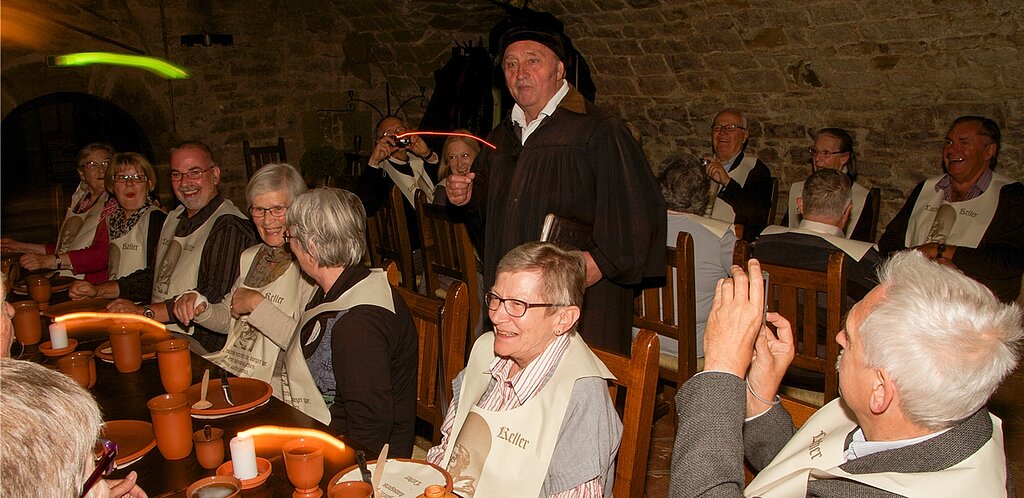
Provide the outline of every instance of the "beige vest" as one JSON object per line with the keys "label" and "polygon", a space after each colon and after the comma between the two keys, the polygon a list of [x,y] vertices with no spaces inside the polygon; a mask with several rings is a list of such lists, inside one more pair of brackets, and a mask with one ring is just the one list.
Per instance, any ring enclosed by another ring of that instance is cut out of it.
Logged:
{"label": "beige vest", "polygon": [[935,186],[943,176],[931,178],[925,181],[911,214],[905,238],[906,247],[914,247],[926,243],[930,229],[940,205],[949,204],[954,208],[957,216],[946,240],[947,245],[977,248],[994,216],[998,206],[1000,190],[1004,185],[1015,183],[1014,180],[995,171],[989,186],[983,194],[969,201],[955,202],[945,202],[943,190],[935,191]]}
{"label": "beige vest", "polygon": [[108,280],[115,280],[147,266],[147,246],[151,212],[160,209],[150,204],[143,208],[143,213],[134,227],[127,234],[115,239],[110,239],[108,254]]}
{"label": "beige vest", "polygon": [[428,202],[433,202],[433,199],[435,187],[428,174],[426,173],[423,160],[409,153],[409,159],[408,164],[412,170],[414,176],[409,176],[396,170],[388,160],[382,160],[381,165],[391,179],[399,188],[411,206],[415,206],[415,191],[418,189],[423,191],[426,195]]}
{"label": "beige vest", "polygon": [[[867,196],[870,191],[866,188],[857,183],[852,183],[852,205],[850,215],[844,230],[845,237],[850,238],[857,225],[865,204]],[[803,181],[791,184],[788,201],[788,226],[793,227],[798,227],[802,218],[797,207],[796,200],[802,196],[802,190],[804,185]]]}
{"label": "beige vest", "polygon": [[763,230],[760,235],[771,235],[789,233],[794,233],[812,235],[823,239],[840,249],[855,261],[859,262],[867,252],[875,246],[871,243],[843,238],[832,234],[824,233],[802,227],[784,227],[777,225],[771,225]]}
{"label": "beige vest", "polygon": [[[371,274],[338,297],[335,301],[323,303],[301,313],[296,330],[284,355],[278,355],[271,383],[277,397],[310,416],[325,424],[331,424],[331,413],[313,379],[302,350],[301,331],[307,323],[326,312],[341,312],[356,306],[367,304],[377,306],[394,312],[394,305],[387,277],[382,269],[371,269]],[[307,343],[311,343],[322,333],[318,322]]]}
{"label": "beige vest", "polygon": [[[88,210],[82,213],[74,213],[74,209],[89,192],[80,185],[72,196],[65,218],[59,231],[54,254],[62,254],[74,250],[84,249],[90,246],[94,239],[96,230],[99,224],[104,206],[108,199],[108,194],[105,192],[99,196]],[[75,274],[69,269],[62,269],[59,274],[67,276],[72,276],[79,279],[84,278],[84,274]]]}
{"label": "beige vest", "polygon": [[[186,291],[195,289],[199,277],[198,273],[203,250],[217,219],[222,216],[233,215],[245,220],[245,216],[226,198],[218,208],[203,225],[186,237],[175,237],[175,231],[179,221],[179,215],[185,211],[183,204],[169,213],[161,231],[159,244],[157,252],[155,274],[151,302],[158,303],[178,295]],[[167,328],[172,331],[192,335],[192,325],[184,327],[176,323],[168,323]]]}
{"label": "beige vest", "polygon": [[[204,357],[240,377],[256,378],[267,382],[271,381],[279,353],[287,348],[294,330],[264,332],[250,325],[247,314],[239,319],[231,318],[225,346],[219,351]],[[303,278],[298,264],[292,261],[287,270],[276,279],[263,287],[254,288],[279,310],[296,321],[313,290],[313,285]],[[260,244],[244,250],[240,258],[240,267],[248,272],[252,267],[259,250],[265,246]],[[239,276],[237,288],[243,288],[244,276]]]}
{"label": "beige vest", "polygon": [[769,498],[806,496],[808,480],[833,479],[846,479],[908,497],[986,497],[1005,496],[1006,470],[1000,419],[992,415],[993,435],[978,452],[950,468],[937,472],[905,474],[890,472],[863,474],[851,474],[840,469],[839,465],[844,464],[845,439],[858,425],[837,398],[817,411],[794,436],[767,467],[746,487],[745,495]]}
{"label": "beige vest", "polygon": [[[728,172],[730,179],[736,181],[740,186],[744,186],[747,177],[756,164],[757,158],[752,153],[744,156],[743,160],[733,170]],[[735,213],[732,206],[717,196],[719,189],[715,189],[714,203],[714,207],[710,216],[711,218],[731,223],[735,223]],[[716,187],[720,184],[712,182]]]}
{"label": "beige vest", "polygon": [[475,406],[491,381],[488,367],[495,357],[493,351],[493,333],[486,333],[477,340],[466,368],[453,427],[442,463],[452,475],[456,493],[463,497],[539,497],[546,476],[575,381],[585,377],[615,378],[576,334],[571,336],[569,346],[548,382],[536,395],[520,407],[504,411],[490,411]]}

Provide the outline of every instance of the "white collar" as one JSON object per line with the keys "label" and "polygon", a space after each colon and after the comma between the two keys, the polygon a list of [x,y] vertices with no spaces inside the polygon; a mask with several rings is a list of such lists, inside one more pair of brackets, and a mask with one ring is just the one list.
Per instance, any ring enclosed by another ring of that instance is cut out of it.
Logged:
{"label": "white collar", "polygon": [[552,97],[538,115],[531,123],[527,124],[526,119],[525,112],[518,103],[514,105],[511,115],[511,120],[525,130],[540,123],[545,117],[550,116],[554,112],[561,101],[567,94],[569,90],[569,85],[563,78],[561,87]]}
{"label": "white collar", "polygon": [[833,225],[802,219],[799,225],[799,228],[822,234],[830,235],[842,238],[846,238],[843,230]]}
{"label": "white collar", "polygon": [[866,441],[862,428],[858,427],[852,435],[852,439],[848,447],[844,453],[844,459],[848,461],[884,451],[906,447],[923,442],[942,434],[949,430],[949,428],[930,434],[914,438],[894,441]]}

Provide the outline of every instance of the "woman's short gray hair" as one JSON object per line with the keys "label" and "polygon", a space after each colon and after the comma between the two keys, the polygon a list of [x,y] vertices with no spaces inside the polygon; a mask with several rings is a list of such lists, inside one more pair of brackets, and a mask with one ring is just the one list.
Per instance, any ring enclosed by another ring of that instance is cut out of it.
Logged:
{"label": "woman's short gray hair", "polygon": [[366,249],[366,217],[363,205],[359,198],[350,191],[332,188],[322,188],[309,191],[298,196],[294,199],[288,211],[289,234],[296,239],[304,251],[314,256],[319,266],[325,268],[350,267],[361,263]]}
{"label": "woman's short gray hair", "polygon": [[278,191],[284,191],[289,203],[307,190],[306,184],[301,175],[292,165],[283,164],[267,164],[257,170],[248,183],[245,192],[247,202],[251,207],[254,197],[268,193]]}
{"label": "woman's short gray hair", "polygon": [[497,267],[497,274],[529,271],[539,273],[541,277],[541,292],[546,302],[561,306],[582,306],[583,296],[585,290],[586,266],[582,252],[552,243],[540,242],[527,242],[511,250],[502,258]]}
{"label": "woman's short gray hair", "polygon": [[705,208],[709,193],[710,178],[706,174],[695,156],[688,155],[686,156],[673,156],[664,160],[661,165],[662,170],[659,176],[660,188],[668,208],[679,212],[701,214]]}
{"label": "woman's short gray hair", "polygon": [[[0,496],[24,496],[59,498],[78,496],[89,473],[95,467],[93,451],[103,420],[99,409],[91,394],[68,376],[28,361],[3,358],[0,362],[0,376],[3,380],[3,387],[0,391],[0,418],[3,422],[3,435],[0,439],[0,449],[5,463],[0,468]],[[60,421],[61,430],[53,430],[52,421]]]}
{"label": "woman's short gray hair", "polygon": [[1016,368],[1019,352],[1019,342],[1024,335],[1021,306],[1014,304],[1004,304],[987,288],[956,270],[931,261],[917,251],[911,250],[896,254],[881,266],[878,273],[880,284],[886,291],[886,296],[872,308],[859,328],[866,364],[889,372],[898,391],[902,410],[910,421],[920,426],[938,430],[948,427],[974,413],[985,404],[1004,378]]}

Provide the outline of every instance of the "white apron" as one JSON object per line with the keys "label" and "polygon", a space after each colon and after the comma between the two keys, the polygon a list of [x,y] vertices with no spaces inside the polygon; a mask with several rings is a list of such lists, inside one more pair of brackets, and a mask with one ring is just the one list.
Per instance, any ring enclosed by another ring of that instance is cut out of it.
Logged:
{"label": "white apron", "polygon": [[575,381],[581,378],[594,376],[610,379],[615,378],[576,334],[571,336],[569,346],[552,376],[540,392],[520,407],[504,411],[490,411],[475,406],[492,379],[487,369],[494,359],[493,346],[494,336],[492,332],[483,335],[476,341],[464,376],[453,427],[442,463],[452,475],[456,493],[463,497],[538,497],[544,483]]}
{"label": "white apron", "polygon": [[[203,357],[241,377],[257,378],[269,383],[272,379],[279,353],[287,348],[294,330],[282,331],[261,331],[248,323],[248,314],[238,319],[231,318],[225,346],[219,351]],[[283,313],[297,320],[312,291],[313,285],[301,277],[301,271],[297,263],[292,261],[286,271],[269,284],[259,288],[243,287],[244,276],[239,277],[238,289],[247,288],[257,291]],[[260,244],[244,250],[240,258],[240,268],[251,271],[256,257],[264,245]]]}
{"label": "white apron", "polygon": [[[391,288],[383,269],[371,269],[369,275],[333,301],[323,303],[302,313],[285,355],[279,355],[271,384],[278,397],[301,411],[325,424],[331,424],[331,414],[312,376],[302,350],[301,332],[306,324],[320,315],[329,312],[343,312],[360,305],[374,305],[394,312]],[[322,332],[318,322],[306,343],[311,344]]]}
{"label": "white apron", "polygon": [[[94,239],[96,230],[101,220],[101,215],[109,195],[105,192],[97,198],[89,209],[82,213],[74,213],[74,208],[78,205],[88,192],[80,185],[72,196],[65,218],[61,225],[55,247],[55,254],[62,254],[74,250],[84,249],[90,246]],[[74,274],[71,269],[63,269],[59,273],[65,276],[72,276],[78,279],[84,278],[84,274]]]}
{"label": "white apron", "polygon": [[[198,282],[198,275],[203,249],[218,218],[227,215],[232,215],[243,219],[247,219],[230,201],[225,199],[215,212],[210,216],[204,224],[186,237],[174,237],[175,231],[179,221],[179,215],[185,211],[183,204],[169,213],[161,231],[154,272],[154,282],[151,302],[158,303],[176,296],[186,291],[195,289]],[[192,335],[192,325],[183,327],[177,323],[168,323],[167,328],[172,331]]]}
{"label": "white apron", "polygon": [[[846,238],[850,238],[857,225],[864,207],[869,190],[858,183],[852,183],[852,205],[850,214],[844,232]],[[788,201],[788,226],[793,227],[798,227],[802,218],[796,203],[796,199],[802,196],[802,191],[805,183],[802,181],[791,184]]]}
{"label": "white apron", "polygon": [[793,233],[810,235],[818,237],[823,239],[840,249],[855,261],[859,262],[868,251],[876,246],[873,244],[866,242],[854,240],[812,230],[802,227],[784,227],[777,225],[771,225],[763,230],[760,235],[772,235],[788,233]]}
{"label": "white apron", "polygon": [[428,202],[433,202],[434,191],[435,189],[434,185],[424,168],[423,160],[410,154],[408,164],[413,173],[412,177],[396,170],[392,164],[387,160],[382,161],[382,166],[392,180],[399,188],[404,196],[411,206],[415,206],[415,192],[417,189],[421,190],[425,193]]}
{"label": "white apron", "polygon": [[[735,213],[731,205],[720,198],[717,194],[721,189],[715,189],[716,194],[714,197],[714,207],[709,217],[730,223],[735,223]],[[733,170],[728,172],[730,179],[736,181],[740,186],[744,186],[747,177],[756,164],[757,160],[756,156],[752,155],[745,155],[742,161]],[[712,182],[714,186],[719,186],[719,184]]]}
{"label": "white apron", "polygon": [[1004,185],[1015,183],[1012,179],[994,171],[993,177],[986,191],[974,199],[960,202],[945,202],[943,190],[935,191],[935,186],[942,176],[929,179],[924,182],[922,189],[911,213],[905,238],[906,247],[915,247],[927,242],[930,229],[940,204],[950,204],[955,210],[957,217],[946,239],[947,245],[977,248],[995,214],[999,201],[1000,190]]}
{"label": "white apron", "polygon": [[963,497],[967,496],[986,497],[1005,496],[1006,470],[1002,439],[1001,420],[991,415],[993,426],[992,436],[979,451],[954,466],[939,472],[901,474],[893,472],[851,474],[838,468],[844,461],[844,446],[847,435],[857,427],[857,423],[836,399],[817,411],[794,436],[767,468],[757,475],[744,492],[746,496],[760,496],[765,498],[806,496],[808,480],[831,479],[846,479],[908,497]]}
{"label": "white apron", "polygon": [[151,212],[160,209],[150,203],[144,209],[143,213],[134,227],[125,235],[109,241],[108,260],[108,280],[115,280],[147,266],[147,246]]}

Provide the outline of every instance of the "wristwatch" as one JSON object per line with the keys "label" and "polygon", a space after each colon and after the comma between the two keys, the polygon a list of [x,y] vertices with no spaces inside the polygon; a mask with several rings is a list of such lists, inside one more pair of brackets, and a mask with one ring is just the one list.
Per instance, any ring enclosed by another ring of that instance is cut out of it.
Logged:
{"label": "wristwatch", "polygon": [[150,306],[144,304],[143,309],[143,316],[150,319],[155,319],[155,313],[151,308]]}

